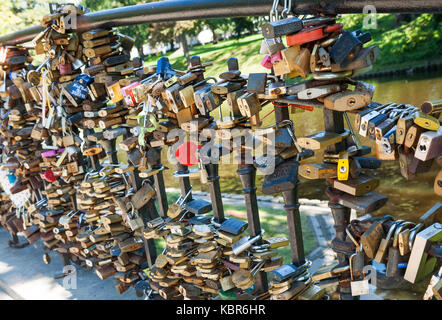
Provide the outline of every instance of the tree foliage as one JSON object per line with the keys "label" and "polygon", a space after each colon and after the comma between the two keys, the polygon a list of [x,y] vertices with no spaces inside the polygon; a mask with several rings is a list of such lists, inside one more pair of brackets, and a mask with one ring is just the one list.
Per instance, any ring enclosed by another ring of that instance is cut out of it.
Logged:
{"label": "tree foliage", "polygon": [[[0,7],[0,15],[2,18],[0,24],[0,34],[5,34],[23,29],[29,26],[40,24],[41,20],[44,15],[49,13],[49,9],[48,2],[43,0],[28,0],[24,1],[10,0],[2,0]],[[59,2],[65,2],[64,0]]]}

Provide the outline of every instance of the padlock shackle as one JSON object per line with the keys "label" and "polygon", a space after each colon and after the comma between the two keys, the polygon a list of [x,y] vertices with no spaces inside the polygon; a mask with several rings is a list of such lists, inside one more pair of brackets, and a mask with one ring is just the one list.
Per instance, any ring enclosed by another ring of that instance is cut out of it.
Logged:
{"label": "padlock shackle", "polygon": [[409,247],[410,251],[412,250],[415,238],[417,234],[422,228],[424,225],[421,223],[418,224],[410,230],[409,239]]}
{"label": "padlock shackle", "polygon": [[391,225],[387,234],[386,241],[390,240],[396,228],[400,223],[404,222],[404,220],[398,220],[396,221]]}

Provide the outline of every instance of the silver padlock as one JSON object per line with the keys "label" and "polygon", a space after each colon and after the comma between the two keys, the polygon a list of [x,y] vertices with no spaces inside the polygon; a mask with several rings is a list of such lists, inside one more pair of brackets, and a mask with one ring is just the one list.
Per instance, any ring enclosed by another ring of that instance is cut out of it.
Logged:
{"label": "silver padlock", "polygon": [[127,216],[128,220],[128,224],[132,231],[134,231],[144,227],[144,223],[142,219],[139,215],[137,210],[135,208],[131,201],[130,204],[132,208],[130,215]]}

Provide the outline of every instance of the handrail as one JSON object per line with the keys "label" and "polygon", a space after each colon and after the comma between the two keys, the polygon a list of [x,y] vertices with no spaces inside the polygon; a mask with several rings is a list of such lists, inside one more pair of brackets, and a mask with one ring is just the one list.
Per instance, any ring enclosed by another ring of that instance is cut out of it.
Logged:
{"label": "handrail", "polygon": [[[81,32],[97,28],[125,26],[157,22],[213,18],[247,16],[259,16],[268,15],[274,0],[170,0],[129,6],[88,13],[78,17],[76,31]],[[330,13],[362,13],[365,6],[370,5],[375,7],[377,13],[442,13],[442,1],[438,0],[311,0],[295,0],[293,12],[297,14],[309,14],[325,10]],[[34,26],[5,35],[0,37],[0,43],[4,45],[10,45],[23,43],[31,40],[44,29],[40,26]]]}

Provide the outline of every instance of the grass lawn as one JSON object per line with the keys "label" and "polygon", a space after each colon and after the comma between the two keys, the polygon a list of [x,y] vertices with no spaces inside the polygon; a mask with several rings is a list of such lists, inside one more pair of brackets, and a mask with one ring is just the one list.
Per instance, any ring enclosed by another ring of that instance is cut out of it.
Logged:
{"label": "grass lawn", "polygon": [[[261,227],[265,230],[264,239],[267,238],[279,236],[288,236],[288,230],[285,210],[260,209]],[[307,254],[317,247],[317,242],[309,225],[306,216],[301,214],[301,219],[305,252]],[[225,215],[239,218],[244,221],[248,219],[240,217],[246,217],[246,211],[245,206],[239,205],[237,206],[229,205],[224,206]],[[290,250],[290,246],[277,249],[279,254],[284,257],[284,263],[291,263]],[[157,252],[160,253],[163,251],[165,244],[163,239],[156,240]],[[178,193],[168,193],[168,202],[173,203],[178,199],[179,195]]]}

